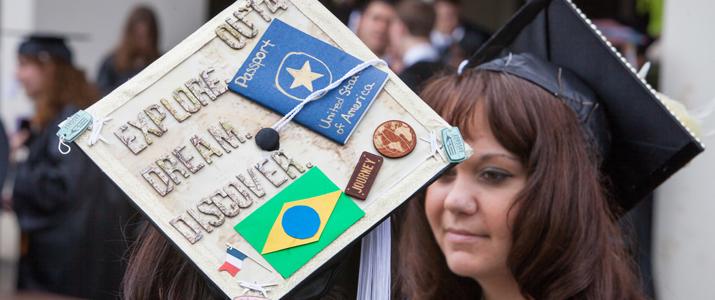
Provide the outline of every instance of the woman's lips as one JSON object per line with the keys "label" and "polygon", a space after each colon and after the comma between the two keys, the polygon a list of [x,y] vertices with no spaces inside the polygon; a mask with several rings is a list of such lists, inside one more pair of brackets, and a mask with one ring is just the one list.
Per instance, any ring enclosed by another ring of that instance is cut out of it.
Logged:
{"label": "woman's lips", "polygon": [[485,234],[481,234],[473,233],[469,231],[456,229],[445,229],[445,240],[449,242],[456,243],[472,243],[480,241],[489,238],[489,236]]}

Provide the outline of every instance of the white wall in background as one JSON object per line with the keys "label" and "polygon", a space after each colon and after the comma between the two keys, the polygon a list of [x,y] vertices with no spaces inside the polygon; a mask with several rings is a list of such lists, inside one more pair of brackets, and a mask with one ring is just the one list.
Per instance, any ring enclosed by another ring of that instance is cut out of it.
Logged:
{"label": "white wall in background", "polygon": [[15,79],[16,61],[17,63],[16,54],[17,46],[21,39],[18,33],[34,29],[34,21],[35,1],[31,0],[22,1],[12,0],[2,0],[0,3],[0,115],[7,130],[13,128],[17,125],[17,116],[26,115],[32,111],[28,101],[18,83]]}
{"label": "white wall in background", "polygon": [[[712,299],[715,294],[715,137],[711,134],[702,139],[707,149],[689,165],[663,185],[657,192],[655,223],[655,269],[659,299]],[[661,84],[664,93],[683,102],[693,113],[701,112],[715,101],[715,32],[715,3],[711,0],[666,0],[663,38],[662,42],[663,66],[661,73]],[[705,134],[715,132],[715,114],[710,114],[702,123]]]}

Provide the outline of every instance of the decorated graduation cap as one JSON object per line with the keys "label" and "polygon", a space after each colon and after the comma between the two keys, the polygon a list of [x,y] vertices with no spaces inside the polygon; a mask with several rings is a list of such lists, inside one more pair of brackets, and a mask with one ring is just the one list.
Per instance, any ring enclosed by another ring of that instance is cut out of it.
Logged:
{"label": "decorated graduation cap", "polygon": [[228,297],[284,297],[342,251],[377,225],[402,203],[454,163],[466,159],[471,151],[454,129],[418,97],[318,1],[247,0],[235,2],[150,66],[101,100],[62,123],[58,134],[63,152],[79,146],[134,202],[147,218],[196,265],[198,269]]}
{"label": "decorated graduation cap", "polygon": [[629,209],[703,150],[703,146],[683,124],[667,108],[658,98],[653,89],[639,77],[636,72],[570,0],[533,0],[524,5],[463,67],[508,73],[534,83],[560,98],[576,112],[603,161],[603,167],[613,187],[612,193],[623,208]]}

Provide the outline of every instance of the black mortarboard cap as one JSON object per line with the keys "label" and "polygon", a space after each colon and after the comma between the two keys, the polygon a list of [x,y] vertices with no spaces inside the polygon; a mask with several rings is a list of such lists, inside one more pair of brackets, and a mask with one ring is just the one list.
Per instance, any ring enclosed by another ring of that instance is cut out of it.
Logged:
{"label": "black mortarboard cap", "polygon": [[[606,122],[595,122],[605,124],[585,124],[593,139],[597,141],[600,147],[608,149],[603,154],[603,167],[612,187],[611,193],[624,209],[629,209],[704,149],[701,143],[666,107],[657,97],[654,90],[638,76],[636,72],[570,0],[533,0],[526,3],[468,62],[465,68],[476,67],[506,72],[528,80],[555,94],[577,94],[587,89],[579,87],[573,89],[558,81],[563,79],[578,78],[570,81],[587,85],[595,93],[597,104],[580,111],[567,102],[584,122],[584,112],[590,113],[599,106],[604,109]],[[548,61],[554,68],[541,66],[533,60]],[[515,57],[516,61],[507,63],[510,55]],[[524,63],[524,67],[515,67],[514,63]],[[552,74],[563,70],[565,74]],[[558,95],[563,99],[573,97]],[[585,95],[586,100],[592,96]]]}
{"label": "black mortarboard cap", "polygon": [[72,63],[72,53],[65,42],[65,38],[61,36],[49,35],[30,35],[21,43],[18,49],[18,54],[35,57],[39,57],[42,55],[46,55],[63,60],[69,63]]}

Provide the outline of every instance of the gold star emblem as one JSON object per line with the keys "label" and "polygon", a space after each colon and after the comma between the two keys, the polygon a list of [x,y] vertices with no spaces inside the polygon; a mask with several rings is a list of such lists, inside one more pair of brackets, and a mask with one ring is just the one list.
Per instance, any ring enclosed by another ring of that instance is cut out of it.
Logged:
{"label": "gold star emblem", "polygon": [[306,88],[311,92],[313,92],[313,87],[312,82],[315,80],[324,76],[323,74],[316,73],[312,72],[309,61],[305,61],[305,62],[301,69],[286,68],[287,70],[294,79],[290,87],[292,89],[302,86]]}

